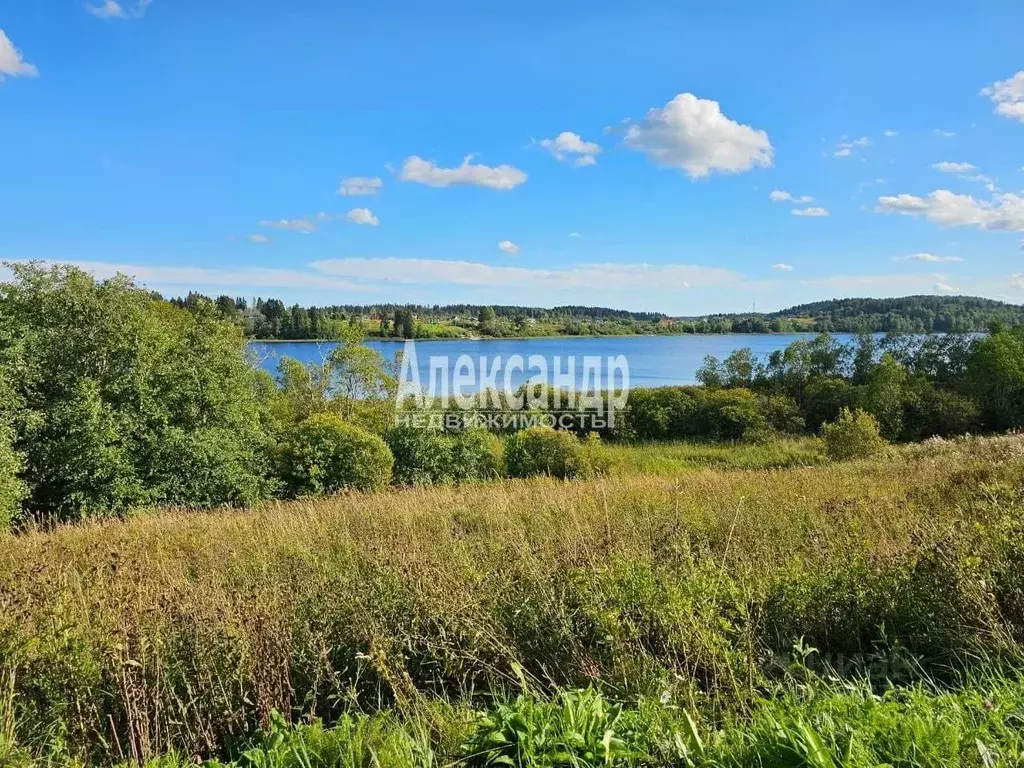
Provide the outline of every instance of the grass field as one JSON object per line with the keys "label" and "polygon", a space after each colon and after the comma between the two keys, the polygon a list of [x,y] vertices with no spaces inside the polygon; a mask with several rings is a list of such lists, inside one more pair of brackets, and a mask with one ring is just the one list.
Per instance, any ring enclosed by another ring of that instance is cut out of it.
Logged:
{"label": "grass field", "polygon": [[610,446],[611,476],[572,484],[545,479],[401,490],[219,513],[164,512],[0,540],[0,763],[105,764],[154,760],[167,767],[215,757],[245,765],[315,766],[894,765],[1018,765],[1023,758],[1024,686],[1019,675],[1024,624],[1024,522],[1021,518],[1024,438],[1011,436],[910,445],[870,461],[826,464],[813,441],[766,446]]}

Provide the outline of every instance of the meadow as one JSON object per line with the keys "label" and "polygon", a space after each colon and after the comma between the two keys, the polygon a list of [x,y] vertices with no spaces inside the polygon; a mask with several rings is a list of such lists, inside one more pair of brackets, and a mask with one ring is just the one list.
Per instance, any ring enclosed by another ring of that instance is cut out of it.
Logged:
{"label": "meadow", "polygon": [[67,765],[138,763],[175,767],[211,759],[244,766],[735,766],[1018,765],[1024,760],[1021,643],[1024,638],[1023,437],[1010,435],[905,444],[863,461],[827,462],[814,438],[730,447],[680,443],[608,446],[609,475],[568,482],[542,477],[340,494],[330,498],[267,503],[248,510],[164,510],[23,533],[0,540],[0,763]]}

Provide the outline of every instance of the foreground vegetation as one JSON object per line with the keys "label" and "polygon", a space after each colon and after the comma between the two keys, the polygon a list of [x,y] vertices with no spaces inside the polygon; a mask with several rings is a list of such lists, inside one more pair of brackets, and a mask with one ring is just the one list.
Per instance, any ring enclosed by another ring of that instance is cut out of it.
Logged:
{"label": "foreground vegetation", "polygon": [[[1024,438],[1012,436],[945,441],[888,449],[879,459],[780,469],[658,469],[568,483],[544,478],[384,491],[205,514],[173,511],[23,534],[0,543],[0,666],[8,692],[2,729],[8,754],[99,763],[163,758],[164,766],[210,756],[251,765],[709,765],[950,765],[1010,765],[1019,760],[1024,593],[1021,518]],[[314,718],[328,725],[290,728]]]}

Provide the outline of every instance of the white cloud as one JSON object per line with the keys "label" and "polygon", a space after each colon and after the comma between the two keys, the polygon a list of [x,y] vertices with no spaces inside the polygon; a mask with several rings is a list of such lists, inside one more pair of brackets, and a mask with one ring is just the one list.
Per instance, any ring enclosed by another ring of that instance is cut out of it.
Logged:
{"label": "white cloud", "polygon": [[918,261],[932,263],[956,263],[965,261],[961,257],[951,256],[940,256],[923,252],[894,258],[895,261]]}
{"label": "white cloud", "polygon": [[84,7],[87,12],[99,18],[109,19],[140,18],[144,16],[152,0],[139,0],[135,6],[130,12],[126,12],[123,5],[116,0],[104,0],[100,4],[94,5],[88,2],[84,3]]}
{"label": "white cloud", "polygon": [[270,238],[266,235],[258,233],[248,234],[247,238],[250,242],[260,244],[265,244],[270,242]]}
{"label": "white cloud", "polygon": [[783,263],[772,264],[772,269],[779,271],[790,272],[794,269],[791,265]]}
{"label": "white cloud", "polygon": [[499,190],[510,190],[527,181],[527,174],[519,169],[506,164],[493,167],[472,164],[472,155],[467,155],[460,166],[453,168],[441,168],[433,162],[414,155],[407,158],[403,164],[400,175],[401,181],[419,183],[434,187],[447,187],[457,185],[470,185]]}
{"label": "white cloud", "polygon": [[338,190],[338,194],[345,196],[374,196],[379,192],[383,185],[382,179],[378,177],[348,177],[341,180]]}
{"label": "white cloud", "polygon": [[783,190],[775,189],[768,195],[772,202],[779,202],[808,203],[813,202],[813,197],[807,195],[799,196],[795,196],[788,192]]}
{"label": "white cloud", "polygon": [[557,159],[564,162],[572,162],[578,166],[593,165],[596,161],[596,155],[601,152],[601,148],[597,143],[584,141],[578,134],[563,130],[555,139],[541,139],[537,144],[548,151]]}
{"label": "white cloud", "polygon": [[856,150],[865,148],[871,145],[871,141],[866,136],[848,141],[841,141],[837,144],[833,153],[833,157],[842,158],[851,156]]}
{"label": "white cloud", "polygon": [[890,138],[898,136],[898,131],[892,129],[888,129],[884,131],[884,136]]}
{"label": "white cloud", "polygon": [[88,261],[69,262],[104,280],[120,273],[133,277],[139,282],[153,286],[157,285],[198,287],[207,286],[366,290],[367,287],[316,272],[284,269],[239,267],[233,268],[171,267]]}
{"label": "white cloud", "polygon": [[509,240],[503,240],[498,243],[497,247],[504,252],[510,255],[518,255],[520,251],[520,247],[516,244]]}
{"label": "white cloud", "polygon": [[802,217],[826,217],[829,215],[829,211],[822,207],[809,207],[802,209],[794,209],[791,211],[792,215]]}
{"label": "white cloud", "polygon": [[106,0],[101,5],[94,5],[87,3],[84,6],[87,12],[99,18],[124,18],[126,15],[120,4],[114,0]]}
{"label": "white cloud", "polygon": [[995,112],[1000,115],[1009,118],[1024,121],[1024,69],[1006,80],[996,82],[982,89],[981,94],[988,97],[996,105]]}
{"label": "white cloud", "polygon": [[938,282],[933,285],[933,289],[936,291],[946,293],[955,293],[956,289],[950,285],[946,283],[942,282]]}
{"label": "white cloud", "polygon": [[940,138],[952,138],[956,136],[956,132],[937,129],[933,129],[933,135]]}
{"label": "white cloud", "polygon": [[570,232],[568,236],[574,238],[578,238],[582,237],[581,233],[577,232]]}
{"label": "white cloud", "polygon": [[0,83],[4,80],[6,76],[12,77],[27,76],[31,77],[37,75],[38,71],[35,66],[26,62],[2,29],[0,29]]}
{"label": "white cloud", "polygon": [[683,93],[676,96],[663,107],[650,109],[642,120],[627,125],[624,140],[627,146],[645,153],[658,165],[682,169],[692,178],[700,178],[715,172],[745,172],[756,166],[768,167],[772,165],[773,149],[767,133],[732,120],[723,114],[718,102],[699,98],[690,93]]}
{"label": "white cloud", "polygon": [[916,216],[921,215],[938,224],[949,227],[973,226],[992,231],[1024,231],[1024,198],[1013,194],[995,195],[992,201],[978,200],[969,195],[959,195],[943,188],[932,192],[924,198],[904,193],[899,195],[879,197],[877,212]]}
{"label": "white cloud", "polygon": [[369,208],[364,207],[360,208],[354,208],[347,213],[346,217],[350,222],[361,225],[366,225],[375,227],[379,225],[380,221],[372,212]]}
{"label": "white cloud", "polygon": [[961,174],[976,170],[976,166],[970,163],[964,162],[941,161],[933,164],[932,168],[944,173],[952,173]]}
{"label": "white cloud", "polygon": [[305,234],[312,233],[315,229],[315,224],[309,219],[303,218],[297,219],[263,220],[259,222],[259,226],[297,232]]}
{"label": "white cloud", "polygon": [[473,262],[399,258],[373,259],[349,258],[314,262],[308,266],[326,273],[346,278],[404,284],[451,284],[505,289],[524,288],[539,290],[644,291],[734,285],[742,281],[743,275],[724,268],[674,264],[662,265],[623,263],[597,263],[554,269],[496,266]]}

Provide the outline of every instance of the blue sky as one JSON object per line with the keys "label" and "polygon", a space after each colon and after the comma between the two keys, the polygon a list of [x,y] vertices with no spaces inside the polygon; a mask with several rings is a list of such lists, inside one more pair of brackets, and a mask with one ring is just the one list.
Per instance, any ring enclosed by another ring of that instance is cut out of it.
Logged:
{"label": "blue sky", "polygon": [[41,0],[0,4],[0,259],[81,262],[101,277],[121,270],[168,294],[272,295],[303,303],[445,302],[600,305],[684,314],[776,308],[829,297],[959,293],[1024,302],[1024,5],[1007,2],[712,3],[470,2],[341,4],[322,0],[117,0]]}

